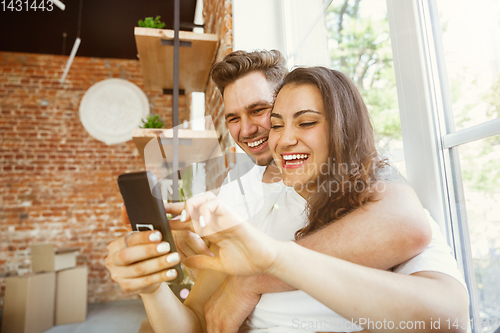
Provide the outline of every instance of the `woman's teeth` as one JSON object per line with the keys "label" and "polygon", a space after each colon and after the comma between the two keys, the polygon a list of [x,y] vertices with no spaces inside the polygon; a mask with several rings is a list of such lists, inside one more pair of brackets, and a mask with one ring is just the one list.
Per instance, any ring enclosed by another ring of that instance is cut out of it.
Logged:
{"label": "woman's teeth", "polygon": [[305,159],[309,156],[306,154],[295,154],[291,155],[283,155],[283,159],[287,160],[300,159]]}
{"label": "woman's teeth", "polygon": [[283,159],[285,160],[285,164],[290,165],[296,165],[304,163],[305,159],[306,161],[309,155],[307,154],[294,154],[292,155],[283,155]]}
{"label": "woman's teeth", "polygon": [[249,147],[254,148],[258,147],[260,145],[264,142],[267,141],[267,138],[262,138],[264,139],[261,139],[255,142],[249,142],[247,143]]}

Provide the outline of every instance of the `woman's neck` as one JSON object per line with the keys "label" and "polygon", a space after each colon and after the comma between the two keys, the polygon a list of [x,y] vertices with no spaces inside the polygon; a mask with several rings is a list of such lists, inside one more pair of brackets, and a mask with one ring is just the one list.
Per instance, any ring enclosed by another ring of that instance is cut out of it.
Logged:
{"label": "woman's neck", "polygon": [[267,166],[267,167],[263,175],[262,180],[263,183],[275,183],[281,181],[282,177],[281,178],[281,173],[277,165],[273,162]]}
{"label": "woman's neck", "polygon": [[312,188],[308,187],[306,183],[306,186],[302,186],[299,190],[295,189],[295,191],[307,201],[311,198],[316,191],[316,187]]}

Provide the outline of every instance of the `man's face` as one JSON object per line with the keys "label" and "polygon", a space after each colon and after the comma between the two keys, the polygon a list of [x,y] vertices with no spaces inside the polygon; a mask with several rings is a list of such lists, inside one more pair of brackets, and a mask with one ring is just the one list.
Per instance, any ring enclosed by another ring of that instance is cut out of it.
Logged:
{"label": "man's face", "polygon": [[270,127],[270,112],[272,107],[273,97],[273,89],[266,79],[264,74],[260,72],[252,72],[242,77],[225,87],[224,92],[225,117],[227,125],[231,135],[237,144],[259,165],[268,165],[272,160],[272,155],[267,143]]}

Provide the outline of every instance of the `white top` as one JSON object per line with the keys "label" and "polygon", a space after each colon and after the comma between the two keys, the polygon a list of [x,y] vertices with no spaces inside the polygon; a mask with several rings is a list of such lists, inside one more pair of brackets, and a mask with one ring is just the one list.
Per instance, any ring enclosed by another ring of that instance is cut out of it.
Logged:
{"label": "white top", "polygon": [[[293,188],[287,187],[281,182],[273,184],[266,184],[261,182],[265,167],[255,167],[241,178],[241,184],[245,195],[243,196],[237,182],[230,183],[222,188],[218,198],[228,203],[245,217],[250,216],[248,220],[259,229],[275,239],[285,241],[295,240],[295,232],[304,226],[306,219],[304,211],[306,202]],[[315,332],[348,332],[361,331],[362,329],[333,311],[304,292],[296,289],[296,291],[264,294],[246,322],[247,326],[241,328],[241,332],[281,333],[290,332],[304,333]],[[431,226],[433,236],[430,244],[422,253],[395,268],[394,272],[407,275],[422,271],[433,271],[442,273],[452,276],[465,286],[465,283],[457,268],[456,262],[437,224],[426,210],[427,217]],[[243,204],[246,198],[248,205]]]}
{"label": "white top", "polygon": [[273,207],[281,193],[290,189],[281,182],[268,184],[261,181],[263,174],[266,169],[266,166],[258,166],[254,164],[247,172],[248,166],[239,164],[237,166],[238,170],[232,170],[229,175],[225,179],[217,197],[227,204],[242,217],[249,222],[255,225],[260,224],[256,221],[262,221],[268,224],[270,220],[267,216]]}

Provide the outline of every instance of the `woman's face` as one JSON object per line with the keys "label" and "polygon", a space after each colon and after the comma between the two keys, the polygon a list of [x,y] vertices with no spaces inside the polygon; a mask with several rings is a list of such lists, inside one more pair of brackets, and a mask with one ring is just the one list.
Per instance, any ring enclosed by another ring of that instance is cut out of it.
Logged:
{"label": "woman's face", "polygon": [[306,198],[315,190],[318,184],[316,180],[320,173],[320,167],[327,162],[328,154],[328,129],[326,115],[320,91],[315,86],[308,84],[297,85],[289,84],[281,89],[276,99],[271,115],[271,130],[269,136],[269,146],[272,152],[275,162],[281,170],[284,183],[288,186],[294,187],[299,194]]}

